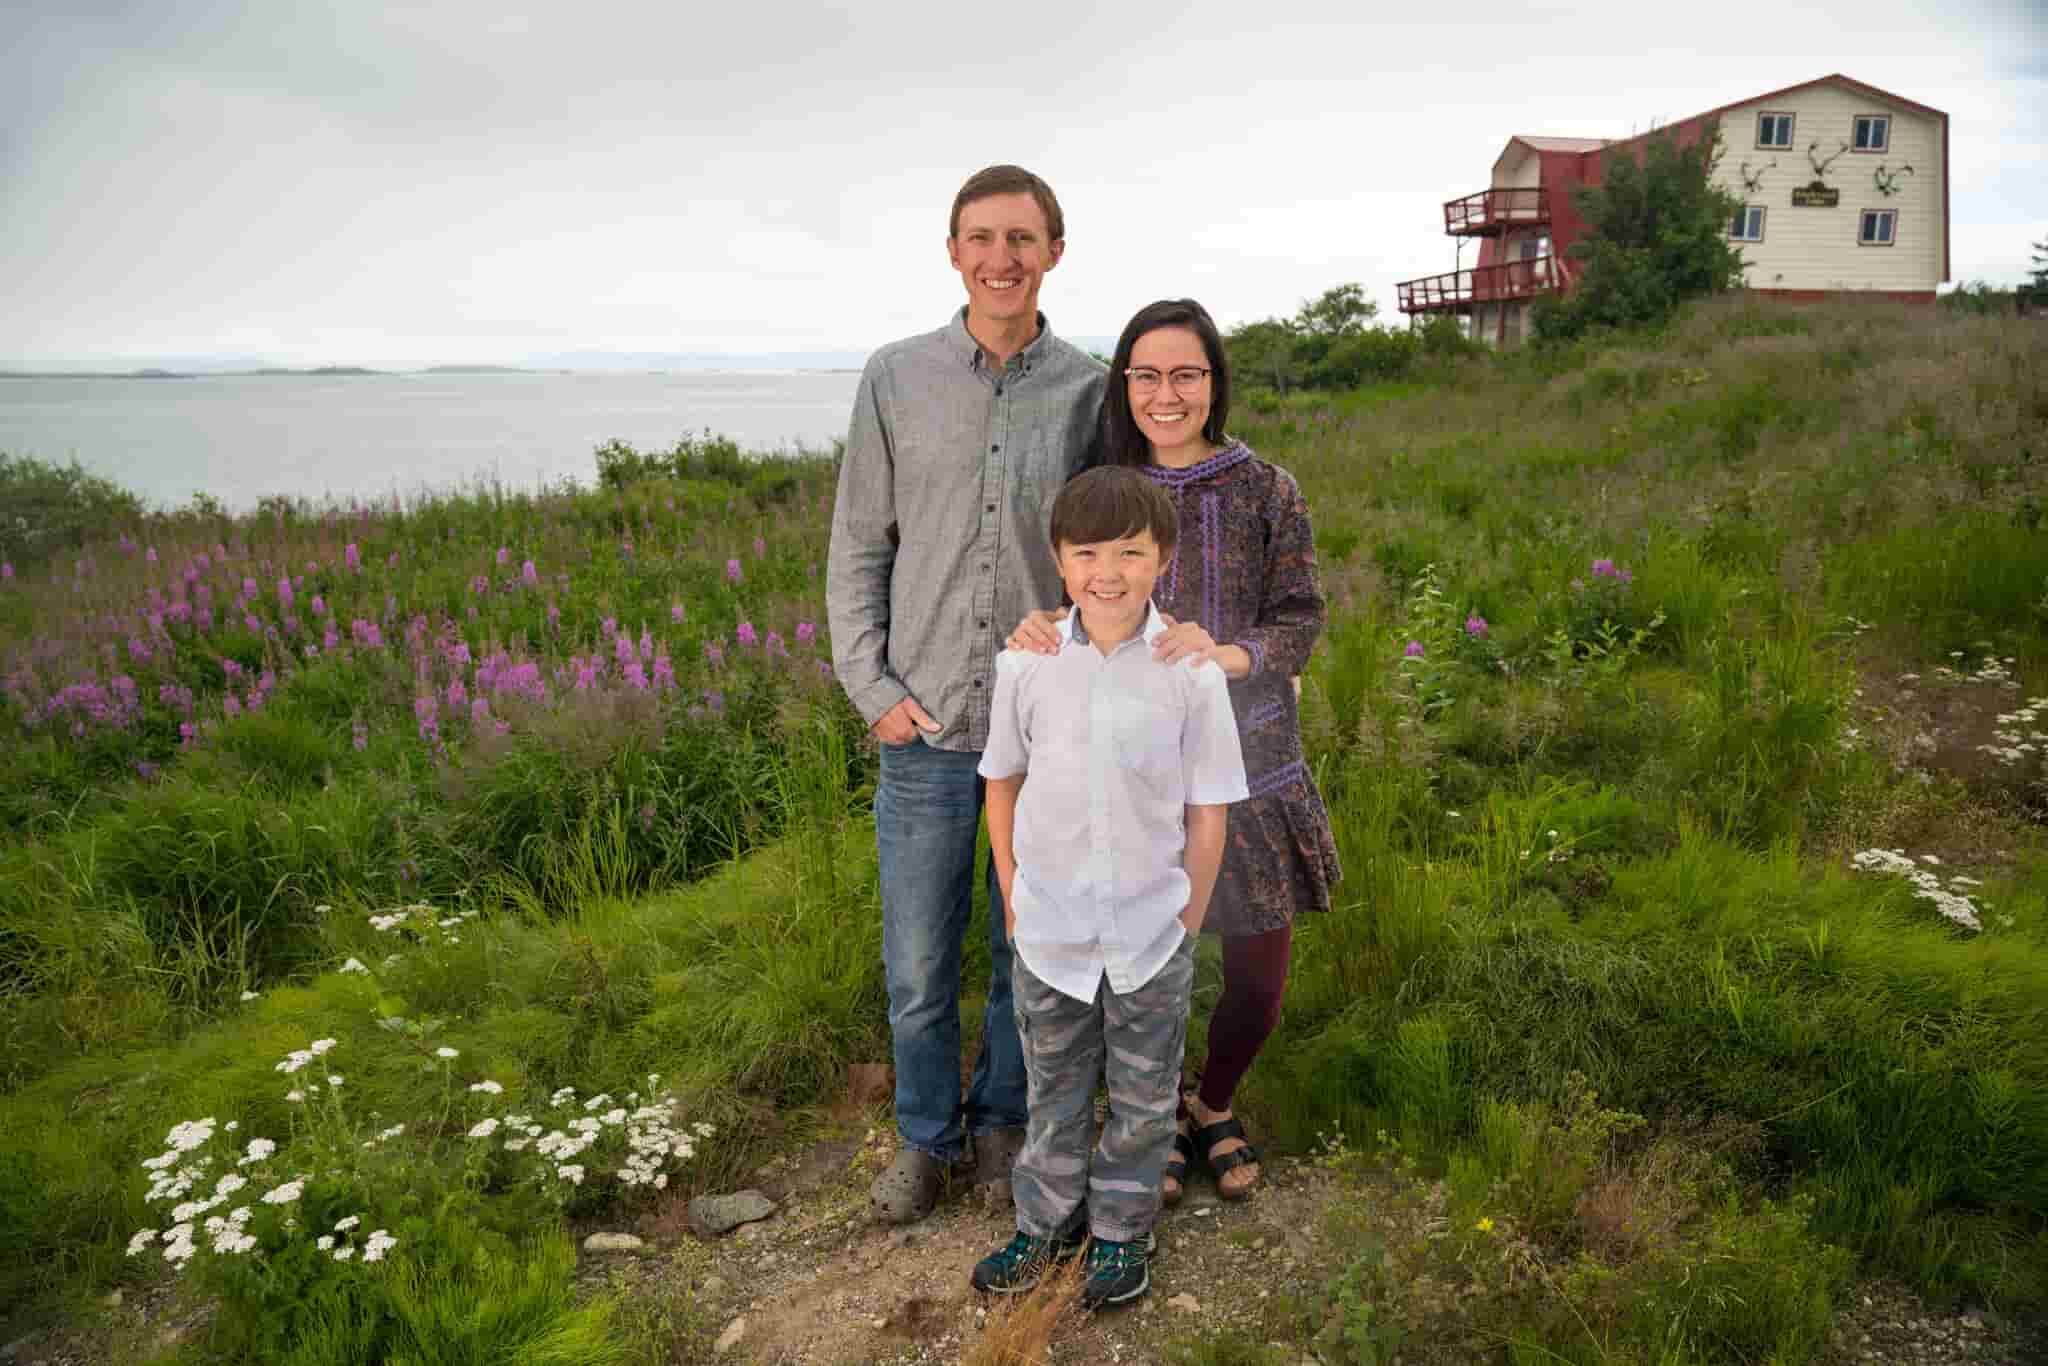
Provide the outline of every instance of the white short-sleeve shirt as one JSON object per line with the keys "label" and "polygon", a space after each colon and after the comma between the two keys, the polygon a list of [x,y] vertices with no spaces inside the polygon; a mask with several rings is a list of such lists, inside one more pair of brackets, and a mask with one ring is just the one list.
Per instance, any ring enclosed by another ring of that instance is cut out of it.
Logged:
{"label": "white short-sleeve shirt", "polygon": [[1248,796],[1237,728],[1223,671],[1214,662],[1163,664],[1152,659],[1151,644],[1165,627],[1149,604],[1144,629],[1105,655],[1089,642],[1073,610],[1062,625],[1060,652],[1052,657],[1010,649],[998,656],[990,729],[978,771],[987,779],[1027,776],[1017,804],[1013,843],[1018,868],[1012,891],[1016,951],[1039,979],[1072,998],[1092,1002],[1104,975],[1118,995],[1135,991],[1163,967],[1186,935],[1178,917],[1189,902],[1190,882],[1184,870],[1186,806],[1232,804]]}

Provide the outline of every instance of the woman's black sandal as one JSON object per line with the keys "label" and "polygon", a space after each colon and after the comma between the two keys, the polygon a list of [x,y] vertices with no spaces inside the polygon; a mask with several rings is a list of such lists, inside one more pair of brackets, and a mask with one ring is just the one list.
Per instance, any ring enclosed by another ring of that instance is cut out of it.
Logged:
{"label": "woman's black sandal", "polygon": [[[1189,1134],[1176,1127],[1172,1152],[1162,1168],[1162,1204],[1169,1208],[1175,1206],[1185,1194],[1189,1169],[1196,1156]],[[1176,1182],[1176,1188],[1169,1193],[1163,1183],[1166,1178]]]}
{"label": "woman's black sandal", "polygon": [[[1226,1187],[1221,1180],[1224,1173],[1259,1161],[1259,1155],[1248,1139],[1241,1123],[1234,1117],[1194,1130],[1193,1143],[1199,1146],[1203,1163],[1217,1180],[1217,1194],[1227,1202],[1245,1199],[1260,1184],[1257,1180],[1236,1189]],[[1213,1149],[1219,1144],[1233,1138],[1244,1140],[1243,1146],[1220,1156],[1212,1156]]]}

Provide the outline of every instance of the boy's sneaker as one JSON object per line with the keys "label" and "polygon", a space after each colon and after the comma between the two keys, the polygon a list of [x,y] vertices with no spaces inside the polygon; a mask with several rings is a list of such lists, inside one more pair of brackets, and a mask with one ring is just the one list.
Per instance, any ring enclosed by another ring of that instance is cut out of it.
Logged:
{"label": "boy's sneaker", "polygon": [[1017,1294],[1027,1292],[1036,1286],[1051,1266],[1069,1261],[1080,1252],[1088,1237],[1085,1228],[1041,1238],[1018,1231],[1008,1244],[980,1260],[972,1270],[971,1283],[975,1289],[994,1294]]}
{"label": "boy's sneaker", "polygon": [[1094,1239],[1088,1246],[1081,1300],[1084,1308],[1093,1309],[1106,1304],[1124,1304],[1140,1296],[1149,1288],[1149,1261],[1155,1246],[1154,1236],[1148,1233],[1141,1238],[1124,1243]]}

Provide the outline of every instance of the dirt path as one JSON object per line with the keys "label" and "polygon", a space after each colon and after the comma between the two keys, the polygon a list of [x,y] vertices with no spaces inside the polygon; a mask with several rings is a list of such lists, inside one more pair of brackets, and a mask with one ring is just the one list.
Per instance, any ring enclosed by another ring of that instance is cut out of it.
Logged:
{"label": "dirt path", "polygon": [[[896,1366],[960,1362],[1008,1306],[983,1300],[967,1283],[973,1261],[1009,1238],[1013,1220],[963,1191],[949,1193],[933,1216],[907,1229],[878,1225],[867,1212],[866,1187],[893,1151],[894,1134],[861,1118],[756,1172],[756,1184],[780,1205],[773,1217],[706,1241],[690,1232],[681,1198],[645,1213],[631,1228],[644,1245],[637,1251],[584,1254],[577,1278],[588,1291],[618,1294],[624,1317],[673,1362],[711,1366]],[[1347,1358],[1314,1344],[1318,1307],[1350,1254],[1327,1234],[1333,1213],[1377,1219],[1399,1205],[1392,1187],[1284,1156],[1267,1162],[1264,1186],[1251,1201],[1227,1205],[1199,1178],[1181,1207],[1162,1220],[1150,1294],[1130,1308],[1062,1319],[1043,1362],[1165,1366],[1183,1349],[1229,1337],[1239,1353],[1191,1356],[1191,1362],[1248,1362],[1247,1350],[1264,1349],[1273,1366],[1335,1366]],[[1988,1314],[1933,1312],[1899,1287],[1876,1283],[1850,1292],[1822,1366],[1885,1362],[1929,1366],[2037,1366],[2048,1361],[2048,1343]],[[127,1366],[203,1340],[207,1313],[165,1280],[102,1302],[63,1325],[0,1347],[4,1366]],[[1494,1360],[1428,1343],[1409,1343],[1392,1360],[1410,1364]]]}

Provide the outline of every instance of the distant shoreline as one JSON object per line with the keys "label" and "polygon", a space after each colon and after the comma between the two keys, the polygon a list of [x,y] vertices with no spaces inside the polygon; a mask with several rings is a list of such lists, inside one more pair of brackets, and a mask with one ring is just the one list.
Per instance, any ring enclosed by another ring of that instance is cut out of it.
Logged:
{"label": "distant shoreline", "polygon": [[231,370],[184,371],[150,368],[122,371],[42,371],[0,370],[0,380],[189,380],[223,378],[396,377],[451,375],[582,375],[605,376],[735,374],[860,374],[859,366],[690,368],[686,369],[587,369],[524,367],[485,365],[440,365],[420,369],[394,370],[349,366],[318,367],[301,369],[272,367]]}

